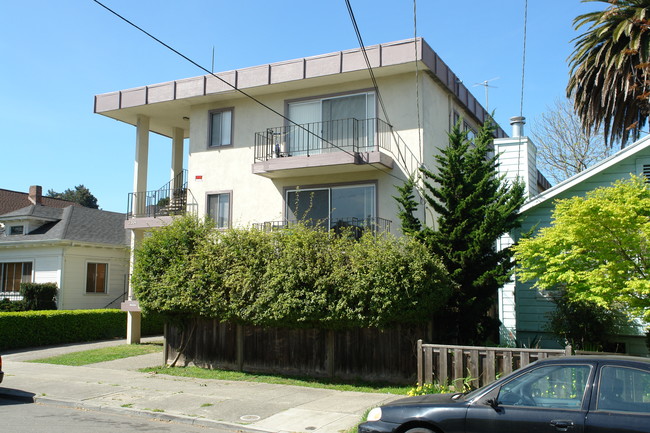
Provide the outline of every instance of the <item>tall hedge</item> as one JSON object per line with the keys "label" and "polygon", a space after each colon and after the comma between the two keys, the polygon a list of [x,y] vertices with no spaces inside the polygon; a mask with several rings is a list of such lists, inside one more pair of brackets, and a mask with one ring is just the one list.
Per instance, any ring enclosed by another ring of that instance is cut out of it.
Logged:
{"label": "tall hedge", "polygon": [[223,232],[213,231],[210,221],[201,221],[192,217],[183,217],[168,226],[157,230],[137,248],[132,283],[136,294],[144,311],[152,311],[176,318],[214,318],[259,326],[308,327],[334,329],[358,327],[386,327],[399,323],[422,323],[428,321],[434,312],[445,305],[451,290],[451,284],[441,261],[415,240],[367,233],[358,241],[352,236],[337,236],[330,232],[299,226],[271,232],[248,229],[234,229]]}
{"label": "tall hedge", "polygon": [[[114,338],[126,338],[126,312],[115,309],[96,309],[94,310],[55,310],[41,311],[7,312],[0,313],[0,351],[19,348],[102,340]],[[161,317],[154,314],[143,315],[142,328],[142,335],[158,335],[162,333],[163,323]]]}

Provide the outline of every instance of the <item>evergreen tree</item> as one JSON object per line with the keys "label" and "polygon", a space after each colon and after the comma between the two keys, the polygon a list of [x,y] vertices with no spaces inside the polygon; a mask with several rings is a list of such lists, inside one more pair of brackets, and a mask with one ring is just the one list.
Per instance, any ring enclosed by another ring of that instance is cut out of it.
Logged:
{"label": "evergreen tree", "polygon": [[[423,179],[425,201],[438,213],[437,230],[425,227],[416,234],[428,247],[431,252],[441,257],[456,286],[445,311],[435,318],[437,338],[446,342],[454,341],[461,344],[480,344],[497,335],[498,320],[490,314],[496,304],[498,289],[510,279],[513,270],[512,253],[509,248],[497,250],[497,240],[504,234],[519,226],[517,213],[524,200],[524,185],[519,182],[509,186],[498,173],[498,155],[492,155],[494,124],[488,120],[482,127],[473,141],[468,140],[466,132],[461,131],[459,122],[449,134],[449,145],[435,158],[438,166],[437,174],[425,168],[420,169]],[[415,203],[412,199],[409,204],[401,203],[401,210],[411,216],[402,218],[403,223],[413,218],[413,207]],[[410,226],[402,228],[405,233],[412,233]]]}
{"label": "evergreen tree", "polygon": [[400,210],[398,213],[398,217],[400,218],[402,231],[405,235],[416,235],[421,231],[422,227],[421,223],[418,218],[414,216],[414,212],[417,210],[418,204],[414,199],[413,190],[415,186],[415,182],[413,177],[410,177],[401,187],[397,187],[400,196],[392,197],[400,204]]}
{"label": "evergreen tree", "polygon": [[99,208],[96,197],[82,184],[74,187],[74,190],[68,189],[61,193],[56,192],[52,189],[48,190],[47,195],[48,197],[61,199],[74,202],[86,207],[95,209]]}

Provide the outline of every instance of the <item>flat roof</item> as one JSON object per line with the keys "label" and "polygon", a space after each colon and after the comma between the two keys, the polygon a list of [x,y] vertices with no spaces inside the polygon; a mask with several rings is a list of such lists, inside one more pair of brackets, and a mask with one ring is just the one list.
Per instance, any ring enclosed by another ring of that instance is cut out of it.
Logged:
{"label": "flat roof", "polygon": [[[254,96],[277,92],[286,89],[298,89],[338,83],[343,79],[347,81],[369,79],[369,74],[362,50],[358,48],[314,56],[188,78],[96,95],[94,102],[94,112],[132,125],[136,124],[138,115],[147,115],[150,119],[150,130],[171,138],[174,128],[184,129],[186,138],[189,134],[189,124],[190,106],[198,104],[243,97],[236,88]],[[366,47],[366,52],[374,73],[378,77],[414,71],[416,61],[425,68],[425,72],[450,92],[463,107],[481,124],[489,114],[460,80],[421,37]],[[508,137],[501,128],[497,128],[497,138]]]}

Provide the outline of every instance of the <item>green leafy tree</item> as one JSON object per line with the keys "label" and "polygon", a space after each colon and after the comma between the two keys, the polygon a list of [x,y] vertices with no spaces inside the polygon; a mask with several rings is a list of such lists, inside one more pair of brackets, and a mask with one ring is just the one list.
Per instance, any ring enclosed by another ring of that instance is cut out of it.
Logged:
{"label": "green leafy tree", "polygon": [[588,25],[587,31],[575,39],[575,48],[570,58],[570,77],[567,89],[567,95],[575,97],[575,108],[585,128],[596,134],[602,126],[606,138],[612,142],[620,140],[623,147],[629,138],[638,139],[641,128],[646,124],[650,110],[650,0],[583,0],[583,2],[596,1],[609,5],[603,10],[580,15],[574,21],[576,30]]}
{"label": "green leafy tree", "polygon": [[[520,181],[509,186],[498,173],[498,156],[492,155],[494,124],[489,120],[480,129],[473,141],[468,140],[466,132],[461,131],[460,123],[454,126],[449,134],[449,144],[436,158],[439,171],[435,173],[425,168],[420,169],[424,182],[423,195],[428,204],[437,212],[437,231],[427,226],[416,236],[423,241],[433,255],[440,257],[456,287],[445,310],[436,317],[438,338],[447,341],[456,341],[462,344],[480,344],[495,335],[498,329],[498,321],[489,314],[495,305],[498,289],[511,278],[513,264],[511,259],[512,253],[509,248],[498,250],[496,243],[501,236],[519,226],[518,211],[524,200],[524,186]],[[402,210],[407,213],[412,207],[401,205]]]}
{"label": "green leafy tree", "polygon": [[587,193],[585,197],[575,197],[558,201],[553,212],[551,226],[540,229],[535,236],[521,240],[515,248],[515,257],[519,266],[517,274],[522,281],[534,281],[534,288],[566,291],[569,300],[589,302],[609,310],[623,312],[630,318],[642,317],[650,322],[650,189],[644,177],[633,176],[629,179],[616,181],[612,186],[598,188]]}
{"label": "green leafy tree", "polygon": [[99,208],[96,197],[82,184],[74,186],[74,190],[70,189],[67,189],[61,193],[56,192],[52,189],[48,190],[47,195],[48,197],[61,199],[74,202],[86,207],[95,209]]}
{"label": "green leafy tree", "polygon": [[548,330],[559,338],[558,342],[562,345],[570,344],[574,350],[608,351],[608,337],[626,325],[626,321],[619,312],[613,311],[589,301],[571,299],[566,291],[562,290],[555,293],[552,297],[555,308],[549,315]]}
{"label": "green leafy tree", "polygon": [[399,203],[399,208],[398,217],[400,218],[402,231],[405,235],[414,235],[422,231],[422,225],[418,218],[414,214],[418,207],[413,191],[415,187],[415,181],[413,177],[411,177],[401,186],[396,186],[400,196],[393,197]]}

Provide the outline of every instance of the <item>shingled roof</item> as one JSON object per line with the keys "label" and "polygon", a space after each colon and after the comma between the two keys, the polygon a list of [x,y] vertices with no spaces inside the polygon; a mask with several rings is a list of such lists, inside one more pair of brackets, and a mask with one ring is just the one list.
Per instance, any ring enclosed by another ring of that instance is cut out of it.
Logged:
{"label": "shingled roof", "polygon": [[39,205],[31,205],[0,216],[0,221],[13,221],[31,219],[37,219],[45,223],[38,228],[28,233],[20,235],[0,236],[0,246],[25,242],[44,241],[71,241],[120,246],[129,246],[128,232],[124,227],[125,215],[118,213],[69,205],[62,209]]}
{"label": "shingled roof", "polygon": [[[36,203],[32,200],[30,200],[30,194],[22,192],[14,191],[0,188],[0,215],[17,210]],[[39,189],[38,194],[36,198],[42,205],[55,208],[64,208],[68,206],[76,206],[81,207],[81,205],[70,201],[54,198],[42,196]],[[37,189],[34,185],[30,189]]]}

